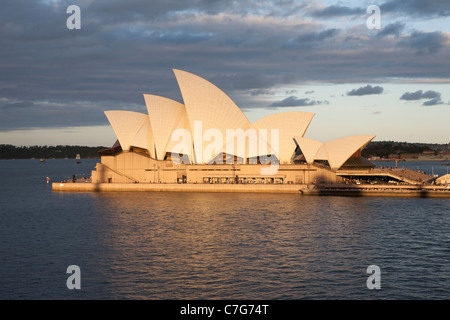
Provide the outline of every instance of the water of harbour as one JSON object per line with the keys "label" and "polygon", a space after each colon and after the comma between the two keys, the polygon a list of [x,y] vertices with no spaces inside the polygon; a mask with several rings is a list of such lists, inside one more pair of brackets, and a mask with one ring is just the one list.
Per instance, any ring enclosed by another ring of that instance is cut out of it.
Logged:
{"label": "water of harbour", "polygon": [[[346,197],[306,197],[290,194],[175,193],[149,192],[127,193],[56,193],[46,182],[46,176],[55,181],[89,175],[98,160],[84,159],[80,165],[73,159],[60,160],[50,159],[42,163],[37,160],[0,160],[0,299],[287,299],[450,299],[450,199]],[[440,175],[447,173],[447,168],[436,162],[405,162],[398,165]],[[66,271],[69,265],[78,265],[81,271],[81,290],[69,290],[65,284],[69,275]],[[381,270],[381,289],[368,290],[366,283],[369,275],[366,268],[376,264]],[[396,166],[388,163],[378,163],[385,166]]]}

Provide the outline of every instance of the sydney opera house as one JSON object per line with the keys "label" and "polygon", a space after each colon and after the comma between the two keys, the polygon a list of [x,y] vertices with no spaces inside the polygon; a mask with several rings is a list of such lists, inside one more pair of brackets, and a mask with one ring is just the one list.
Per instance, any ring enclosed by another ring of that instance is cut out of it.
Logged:
{"label": "sydney opera house", "polygon": [[375,137],[371,135],[360,135],[341,138],[322,143],[304,136],[313,118],[313,113],[296,111],[276,113],[251,123],[235,103],[221,90],[211,83],[196,75],[180,70],[173,70],[182,95],[183,103],[159,96],[148,94],[143,94],[148,114],[129,111],[104,111],[117,137],[116,143],[109,149],[101,151],[101,162],[96,165],[91,177],[93,183],[172,183],[201,184],[205,183],[240,184],[305,184],[319,182],[339,182],[353,172],[369,170],[375,166],[361,156],[361,150]]}

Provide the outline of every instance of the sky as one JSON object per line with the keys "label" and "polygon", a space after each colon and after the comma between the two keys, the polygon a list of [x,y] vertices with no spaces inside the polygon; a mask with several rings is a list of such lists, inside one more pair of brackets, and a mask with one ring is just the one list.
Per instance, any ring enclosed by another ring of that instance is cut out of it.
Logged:
{"label": "sky", "polygon": [[[319,1],[267,0],[130,0],[126,1],[108,0],[2,0],[0,14],[0,144],[26,145],[67,145],[112,146],[117,139],[104,114],[104,110],[128,110],[147,113],[142,94],[155,94],[183,102],[172,68],[193,73],[213,83],[225,92],[243,111],[251,122],[271,114],[287,111],[303,111],[316,113],[304,137],[324,142],[349,135],[376,134],[375,142],[384,140],[429,143],[450,143],[450,0]],[[72,4],[80,8],[80,29],[68,29],[66,22],[73,14],[66,9]],[[373,11],[366,11],[373,4],[380,9],[380,28],[369,28],[367,21],[373,22]]]}

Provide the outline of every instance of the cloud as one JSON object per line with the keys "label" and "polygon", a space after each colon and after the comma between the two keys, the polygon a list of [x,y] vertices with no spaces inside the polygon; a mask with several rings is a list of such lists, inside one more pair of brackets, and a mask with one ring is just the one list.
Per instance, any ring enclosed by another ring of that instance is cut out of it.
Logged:
{"label": "cloud", "polygon": [[269,89],[278,83],[283,82],[283,79],[280,77],[272,77],[259,71],[253,71],[249,72],[223,73],[215,74],[214,77],[209,77],[206,75],[199,75],[206,79],[219,87],[220,89],[228,91],[237,90],[253,90],[253,92],[257,93],[256,95],[264,93],[266,94],[271,91]]}
{"label": "cloud", "polygon": [[450,8],[447,1],[443,0],[411,0],[407,1],[401,0],[394,0],[390,1],[387,1],[380,6],[381,12],[401,13],[406,14],[410,16],[417,17],[445,17],[450,16]]}
{"label": "cloud", "polygon": [[320,18],[330,18],[346,16],[353,15],[364,15],[366,12],[366,10],[361,8],[352,8],[345,6],[336,5],[332,5],[319,9],[313,10],[311,14],[312,16]]}
{"label": "cloud", "polygon": [[425,106],[431,106],[436,105],[443,104],[442,100],[441,99],[441,93],[431,90],[429,90],[424,92],[421,90],[417,90],[419,91],[411,92],[407,92],[403,94],[400,98],[400,100],[412,101],[426,99],[431,99],[427,101],[426,101],[421,105]]}
{"label": "cloud", "polygon": [[141,111],[138,106],[128,106],[112,101],[105,101],[101,103],[79,102],[64,102],[34,101],[32,102],[20,102],[4,105],[0,108],[1,112],[0,121],[0,131],[17,130],[39,128],[59,128],[84,126],[107,125],[108,123],[103,111],[111,109],[120,109],[125,110],[129,109],[133,111],[145,112],[143,107]]}
{"label": "cloud", "polygon": [[300,43],[311,42],[319,42],[329,38],[331,38],[335,36],[339,33],[340,29],[331,28],[333,29],[329,29],[319,32],[311,32],[302,34],[296,38],[296,41]]}
{"label": "cloud", "polygon": [[347,93],[348,96],[359,96],[376,94],[380,94],[384,91],[383,87],[379,86],[372,87],[371,85],[366,85],[368,86],[357,88],[359,89],[354,89]]}
{"label": "cloud", "polygon": [[407,47],[413,50],[416,54],[420,55],[429,54],[434,54],[446,46],[447,37],[443,33],[439,31],[431,32],[425,32],[415,31],[408,36],[402,39],[399,43],[399,45]]}
{"label": "cloud", "polygon": [[1,109],[9,109],[24,108],[28,108],[33,106],[35,104],[31,101],[23,101],[21,102],[11,103],[0,106]]}
{"label": "cloud", "polygon": [[427,99],[440,98],[441,96],[442,95],[438,92],[430,90],[424,92],[421,90],[417,90],[419,91],[411,92],[407,92],[403,94],[400,98],[402,100],[414,100]]}
{"label": "cloud", "polygon": [[256,90],[251,90],[251,93],[250,91],[251,96],[266,95],[275,95],[275,91],[268,89],[254,89]]}
{"label": "cloud", "polygon": [[[387,25],[378,35],[383,41],[376,37],[376,31],[369,32],[365,25],[366,9],[337,5],[319,8],[309,1],[299,4],[292,0],[246,0],[230,2],[215,0],[128,0],[80,0],[76,2],[81,8],[81,30],[67,30],[66,25],[66,8],[74,2],[67,0],[28,1],[26,6],[21,1],[3,0],[0,16],[0,128],[49,127],[67,125],[106,124],[103,109],[128,109],[140,112],[146,111],[142,93],[156,94],[183,102],[172,68],[181,69],[201,76],[225,91],[241,108],[256,108],[261,105],[260,95],[270,95],[283,88],[294,88],[307,83],[371,83],[393,79],[426,79],[431,82],[448,78],[450,37],[447,32],[406,31],[406,27],[415,23],[405,18],[405,28],[400,22]],[[294,96],[288,103],[301,106],[323,103],[312,99],[300,99],[298,93],[291,92],[285,97]],[[403,5],[409,9],[402,9],[399,1],[387,1],[394,13],[409,10],[420,2],[410,0]],[[430,12],[445,11],[445,6],[431,0]],[[349,18],[347,23],[336,24],[334,18]],[[31,115],[25,120],[22,116],[26,109]],[[436,21],[435,31],[442,21]]]}
{"label": "cloud", "polygon": [[439,98],[435,98],[428,101],[426,101],[421,105],[426,106],[431,106],[436,105],[443,104],[442,100],[440,98],[439,96]]}
{"label": "cloud", "polygon": [[306,106],[310,106],[322,104],[328,104],[329,102],[325,100],[326,101],[322,101],[312,100],[308,98],[298,98],[294,96],[290,96],[280,101],[275,102],[270,105],[270,107],[291,107]]}
{"label": "cloud", "polygon": [[389,24],[387,26],[383,27],[381,31],[376,35],[379,37],[384,37],[392,35],[397,37],[401,34],[405,27],[405,23],[397,22]]}
{"label": "cloud", "polygon": [[172,43],[177,44],[181,44],[196,43],[200,42],[205,41],[213,37],[213,34],[209,33],[194,33],[178,32],[173,33],[160,33],[154,36],[153,38],[156,42],[161,43],[168,44]]}

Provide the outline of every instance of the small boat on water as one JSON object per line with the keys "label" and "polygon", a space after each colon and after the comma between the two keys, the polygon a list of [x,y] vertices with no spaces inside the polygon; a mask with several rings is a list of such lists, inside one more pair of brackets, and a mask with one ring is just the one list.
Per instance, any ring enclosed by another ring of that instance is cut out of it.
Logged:
{"label": "small boat on water", "polygon": [[440,164],[443,166],[450,166],[450,163],[445,163],[447,164]]}
{"label": "small boat on water", "polygon": [[42,159],[41,157],[40,162],[45,162],[46,161],[43,157]]}
{"label": "small boat on water", "polygon": [[80,154],[77,154],[76,157],[76,162],[77,164],[81,163],[81,161]]}

